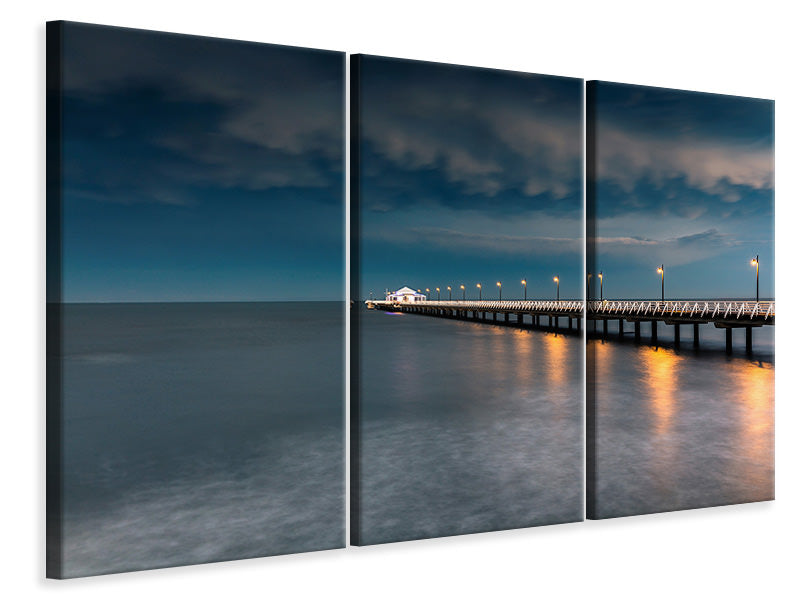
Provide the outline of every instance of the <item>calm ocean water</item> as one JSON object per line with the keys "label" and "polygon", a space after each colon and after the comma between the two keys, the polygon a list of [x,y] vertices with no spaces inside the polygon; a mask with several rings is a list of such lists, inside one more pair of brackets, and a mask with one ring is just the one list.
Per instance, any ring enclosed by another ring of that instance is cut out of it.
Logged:
{"label": "calm ocean water", "polygon": [[65,305],[64,319],[64,572],[68,577],[333,548],[344,545],[344,326],[342,303],[106,304]]}
{"label": "calm ocean water", "polygon": [[[773,499],[774,491],[774,327],[754,328],[752,357],[744,353],[744,330],[734,330],[734,354],[725,356],[724,332],[710,325],[702,326],[700,351],[692,349],[691,327],[683,326],[680,350],[672,346],[673,327],[659,326],[659,336],[667,346],[649,346],[650,325],[642,326],[642,343],[590,340],[587,361],[596,360],[595,380],[597,415],[597,517],[603,518]],[[618,330],[615,321],[608,326],[612,338]],[[625,330],[632,333],[633,326],[626,323]]]}
{"label": "calm ocean water", "polygon": [[583,518],[583,459],[582,340],[578,337],[412,315],[362,311],[361,352],[362,401],[361,506],[360,528],[361,542],[367,544],[577,521]]}

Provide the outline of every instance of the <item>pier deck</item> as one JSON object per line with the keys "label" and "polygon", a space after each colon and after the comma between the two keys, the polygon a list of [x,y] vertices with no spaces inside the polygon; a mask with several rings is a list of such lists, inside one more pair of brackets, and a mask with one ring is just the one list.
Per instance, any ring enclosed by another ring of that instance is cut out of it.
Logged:
{"label": "pier deck", "polygon": [[650,340],[657,344],[657,322],[673,326],[675,345],[680,346],[680,325],[693,325],[694,347],[699,346],[699,325],[709,323],[726,330],[726,352],[732,352],[732,328],[746,328],[746,351],[752,351],[752,328],[775,325],[775,301],[700,300],[675,300],[661,301],[639,300],[594,300],[587,302],[579,300],[464,300],[397,302],[370,300],[367,304],[375,309],[396,311],[475,321],[522,326],[526,315],[530,317],[532,326],[541,328],[540,318],[547,317],[549,329],[561,330],[560,319],[566,318],[566,330],[571,330],[580,331],[582,322],[592,321],[594,333],[598,321],[602,322],[603,336],[608,335],[608,320],[619,320],[619,332],[623,332],[622,321],[633,322],[636,342],[641,338],[640,324],[647,321],[651,324]]}

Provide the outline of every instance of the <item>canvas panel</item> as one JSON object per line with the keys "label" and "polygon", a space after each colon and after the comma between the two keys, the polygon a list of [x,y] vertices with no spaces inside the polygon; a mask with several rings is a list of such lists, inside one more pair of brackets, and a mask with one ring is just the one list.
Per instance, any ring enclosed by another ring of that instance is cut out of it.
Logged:
{"label": "canvas panel", "polygon": [[582,80],[356,55],[351,62],[352,287],[351,346],[351,543],[362,545],[576,521],[583,519],[582,303],[583,231],[582,200]]}
{"label": "canvas panel", "polygon": [[587,357],[587,515],[594,519],[773,499],[774,493],[774,107],[773,101],[603,82],[589,82],[587,96],[587,283],[590,293]]}
{"label": "canvas panel", "polygon": [[60,22],[48,24],[48,576],[62,578],[343,547],[344,543],[344,192],[344,57],[342,53]]}

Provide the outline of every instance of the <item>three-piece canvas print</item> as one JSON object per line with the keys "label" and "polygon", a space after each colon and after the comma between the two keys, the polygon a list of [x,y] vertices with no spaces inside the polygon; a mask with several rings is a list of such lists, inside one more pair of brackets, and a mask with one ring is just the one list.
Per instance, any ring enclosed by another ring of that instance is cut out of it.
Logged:
{"label": "three-piece canvas print", "polygon": [[[346,53],[62,22],[47,24],[47,575],[64,578],[438,537],[773,499],[774,495],[774,107],[772,101],[362,55],[350,56],[350,238],[345,237]],[[350,322],[350,397],[345,394],[346,321]],[[345,243],[350,243],[349,303],[345,280]],[[345,459],[350,447],[348,504]],[[348,399],[351,435],[344,435]]]}

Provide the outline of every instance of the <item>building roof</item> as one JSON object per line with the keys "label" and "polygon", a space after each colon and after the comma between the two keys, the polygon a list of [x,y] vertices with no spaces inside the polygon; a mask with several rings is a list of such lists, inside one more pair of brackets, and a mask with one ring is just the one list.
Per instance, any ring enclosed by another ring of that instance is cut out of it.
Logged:
{"label": "building roof", "polygon": [[417,295],[423,295],[412,289],[406,286],[401,288],[395,292],[393,292],[393,295],[406,295],[410,294]]}

